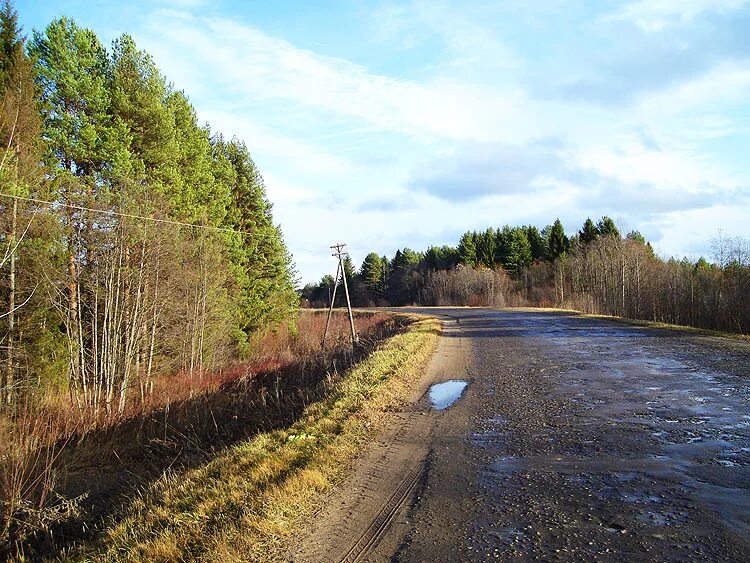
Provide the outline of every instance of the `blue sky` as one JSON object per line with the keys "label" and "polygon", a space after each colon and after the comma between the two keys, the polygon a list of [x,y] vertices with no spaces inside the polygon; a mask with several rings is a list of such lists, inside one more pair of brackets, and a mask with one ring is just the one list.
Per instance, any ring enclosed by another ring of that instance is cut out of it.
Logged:
{"label": "blue sky", "polygon": [[719,234],[750,236],[750,0],[635,0],[631,2],[536,0],[494,2],[248,1],[156,0],[144,2],[24,0],[16,3],[25,30],[43,29],[51,19],[65,14],[95,31],[106,44],[125,31],[150,53],[175,87],[186,91],[202,119],[226,135],[244,139],[264,175],[277,222],[281,224],[303,282],[316,280],[336,267],[327,247],[335,241],[346,241],[357,264],[371,250],[390,255],[399,247],[422,249],[431,244],[455,244],[462,231],[511,224],[546,225],[559,216],[570,233],[588,217],[612,216],[624,230],[640,229],[662,255],[710,255],[710,240]]}

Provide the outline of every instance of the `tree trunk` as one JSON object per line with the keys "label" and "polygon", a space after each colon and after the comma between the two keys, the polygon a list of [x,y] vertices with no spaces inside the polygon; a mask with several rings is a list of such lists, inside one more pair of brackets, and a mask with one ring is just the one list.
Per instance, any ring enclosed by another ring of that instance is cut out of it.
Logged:
{"label": "tree trunk", "polygon": [[6,403],[11,404],[14,396],[13,387],[15,383],[14,370],[14,351],[15,311],[15,289],[16,291],[15,276],[16,260],[15,243],[17,224],[18,201],[13,198],[13,203],[10,235],[8,243],[11,250],[9,266],[9,287],[8,330],[6,386]]}

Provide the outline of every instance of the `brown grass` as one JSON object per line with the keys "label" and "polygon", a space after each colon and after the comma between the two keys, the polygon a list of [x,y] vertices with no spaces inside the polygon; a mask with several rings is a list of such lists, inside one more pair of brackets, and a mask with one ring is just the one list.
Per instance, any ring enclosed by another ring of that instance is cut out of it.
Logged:
{"label": "brown grass", "polygon": [[153,392],[142,397],[134,387],[127,410],[121,415],[79,410],[67,394],[31,393],[12,410],[0,414],[0,554],[52,554],[60,547],[56,532],[62,528],[70,538],[70,523],[90,528],[96,519],[107,514],[114,499],[136,487],[158,476],[166,468],[195,464],[226,445],[256,432],[293,421],[306,405],[322,396],[337,374],[368,353],[378,342],[399,328],[392,315],[380,314],[359,315],[355,321],[363,342],[355,352],[350,349],[348,318],[339,312],[334,314],[325,351],[319,346],[326,317],[320,313],[302,312],[294,330],[283,326],[256,341],[251,358],[214,371],[172,374],[155,378]]}

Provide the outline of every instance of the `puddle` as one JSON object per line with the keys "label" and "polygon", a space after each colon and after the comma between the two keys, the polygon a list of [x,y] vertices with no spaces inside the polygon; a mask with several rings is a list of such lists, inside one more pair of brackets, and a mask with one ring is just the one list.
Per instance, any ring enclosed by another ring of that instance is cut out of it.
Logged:
{"label": "puddle", "polygon": [[443,410],[449,407],[460,398],[468,383],[462,380],[450,380],[445,382],[434,384],[430,387],[429,396],[433,407],[437,410]]}

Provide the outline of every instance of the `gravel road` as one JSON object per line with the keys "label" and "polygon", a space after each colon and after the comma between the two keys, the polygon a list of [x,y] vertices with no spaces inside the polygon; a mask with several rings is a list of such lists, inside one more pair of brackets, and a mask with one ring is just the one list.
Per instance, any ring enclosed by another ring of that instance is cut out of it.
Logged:
{"label": "gravel road", "polygon": [[[317,548],[296,560],[490,561],[495,560],[596,561],[750,561],[750,343],[644,328],[560,313],[463,309],[424,310],[445,318],[446,328],[438,353],[409,414],[394,421],[394,428],[401,426],[401,446],[376,445],[369,456],[387,468],[389,454],[401,459],[410,451],[420,459],[421,479],[414,479],[409,495],[403,494],[405,480],[365,467],[373,462],[365,458],[352,481],[343,485],[302,543]],[[428,384],[453,379],[469,382],[457,402],[442,411],[431,407]],[[400,509],[386,492],[399,489]],[[355,488],[374,491],[353,501]],[[371,522],[379,514],[376,534]],[[350,550],[357,540],[364,547]]]}

